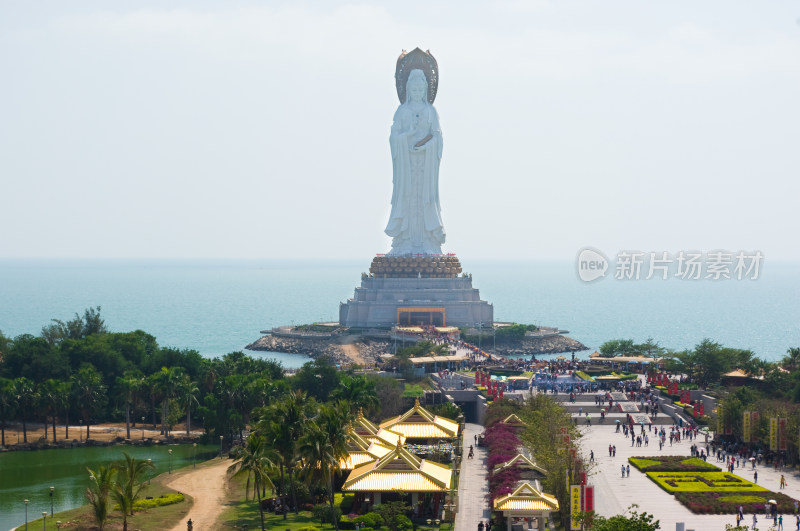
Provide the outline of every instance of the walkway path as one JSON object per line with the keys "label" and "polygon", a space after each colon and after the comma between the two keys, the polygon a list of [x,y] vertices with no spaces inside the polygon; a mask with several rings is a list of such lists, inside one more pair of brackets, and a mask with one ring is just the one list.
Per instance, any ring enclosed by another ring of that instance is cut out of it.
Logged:
{"label": "walkway path", "polygon": [[[487,475],[487,453],[485,448],[475,446],[475,436],[483,431],[483,425],[468,423],[465,426],[463,441],[464,441],[463,457],[461,465],[460,478],[458,493],[458,505],[455,526],[456,531],[476,531],[478,523],[482,520],[485,524],[490,519],[490,513],[488,501],[489,493]],[[475,454],[473,459],[468,459],[469,445],[473,445]]]}
{"label": "walkway path", "polygon": [[[193,498],[193,504],[187,517],[193,519],[193,531],[201,531],[221,528],[217,521],[225,507],[226,495],[226,472],[231,463],[230,459],[218,459],[210,463],[204,463],[195,468],[190,468],[174,474],[175,478],[165,482],[167,486]],[[170,531],[185,531],[187,527],[185,519],[170,529]]]}
{"label": "walkway path", "polygon": [[[662,490],[643,473],[631,466],[630,477],[622,478],[620,467],[628,464],[628,458],[636,456],[675,455],[690,456],[690,447],[694,442],[704,447],[704,438],[694,441],[681,441],[670,446],[668,441],[660,451],[656,439],[649,431],[650,446],[631,446],[631,440],[625,437],[621,431],[617,434],[614,420],[606,418],[606,424],[598,425],[596,413],[591,426],[578,424],[583,434],[579,444],[587,462],[590,451],[594,451],[595,463],[590,469],[589,484],[595,486],[595,509],[598,514],[608,516],[624,513],[633,503],[638,505],[638,511],[652,514],[659,521],[661,530],[671,531],[676,529],[676,523],[684,522],[686,530],[705,531],[723,531],[727,524],[735,524],[735,515],[698,515],[691,512],[671,495]],[[759,466],[757,483],[778,493],[781,472],[775,471],[772,467]],[[786,471],[785,475],[789,486],[781,492],[795,499],[800,499],[800,473]],[[594,394],[578,395],[577,403],[568,408],[573,410],[582,405],[585,411],[593,406]],[[746,470],[742,468],[735,469],[734,474],[749,480],[753,480],[753,471],[749,465]],[[784,515],[784,530],[795,530],[795,515]],[[759,514],[759,530],[768,530],[772,521]],[[616,445],[616,457],[609,457],[608,445]],[[745,522],[749,525],[752,521],[752,513],[746,515]],[[720,466],[714,456],[710,456],[708,462]]]}

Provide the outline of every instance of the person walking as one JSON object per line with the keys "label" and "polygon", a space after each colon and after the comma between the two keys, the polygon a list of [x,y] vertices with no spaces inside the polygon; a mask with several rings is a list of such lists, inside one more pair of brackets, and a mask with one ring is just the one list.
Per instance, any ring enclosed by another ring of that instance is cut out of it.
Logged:
{"label": "person walking", "polygon": [[630,477],[630,465],[627,465],[626,469],[627,477]]}
{"label": "person walking", "polygon": [[625,476],[625,465],[621,465],[621,477],[624,478]]}
{"label": "person walking", "polygon": [[778,531],[783,531],[783,517],[784,516],[780,515],[778,517],[778,528],[777,526]]}
{"label": "person walking", "polygon": [[484,531],[484,523],[481,521],[480,521],[477,527],[478,527],[478,531]]}
{"label": "person walking", "polygon": [[754,473],[754,483],[757,483],[758,473],[756,470]]}
{"label": "person walking", "polygon": [[590,458],[589,462],[592,463],[594,462],[594,455],[593,451],[594,450],[590,451]]}
{"label": "person walking", "polygon": [[756,530],[757,529],[757,525],[758,519],[757,521],[757,516],[754,512],[752,520],[752,530]]}
{"label": "person walking", "polygon": [[782,474],[780,477],[780,489],[784,489],[786,485],[785,476]]}

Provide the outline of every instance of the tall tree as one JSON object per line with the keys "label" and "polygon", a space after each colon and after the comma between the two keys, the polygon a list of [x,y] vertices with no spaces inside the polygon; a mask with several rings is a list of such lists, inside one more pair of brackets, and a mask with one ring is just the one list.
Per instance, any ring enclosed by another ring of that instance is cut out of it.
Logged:
{"label": "tall tree", "polygon": [[180,367],[163,367],[157,374],[156,380],[162,397],[162,433],[166,438],[169,434],[169,410],[170,406],[169,402],[175,397],[178,384],[182,375],[182,371]]}
{"label": "tall tree", "polygon": [[107,399],[105,385],[103,385],[100,374],[90,364],[81,368],[72,380],[74,393],[83,419],[86,425],[86,439],[90,439],[90,425],[92,416],[98,409],[104,405]]}
{"label": "tall tree", "polygon": [[199,405],[197,397],[199,390],[197,383],[193,381],[189,376],[184,374],[181,378],[177,386],[177,392],[179,400],[185,409],[186,413],[186,435],[189,436],[191,429],[191,411],[193,405]]}
{"label": "tall tree", "polygon": [[115,465],[117,472],[117,478],[115,483],[111,492],[113,498],[119,504],[123,517],[123,531],[127,531],[127,517],[134,514],[133,510],[135,502],[139,499],[141,491],[144,485],[143,480],[146,469],[153,469],[154,465],[150,462],[135,459],[126,453],[123,453],[124,457],[123,461]]}
{"label": "tall tree", "polygon": [[73,394],[72,381],[68,380],[69,381],[59,381],[58,385],[57,402],[57,408],[63,412],[63,419],[65,427],[65,440],[69,440],[69,420],[72,403]]}
{"label": "tall tree", "polygon": [[36,390],[33,382],[25,377],[15,378],[14,382],[16,393],[16,399],[22,419],[23,427],[23,442],[27,444],[27,425],[26,423],[28,414],[36,402]]}
{"label": "tall tree", "polygon": [[314,402],[309,399],[305,392],[298,390],[288,394],[267,408],[259,426],[268,438],[267,442],[276,452],[280,456],[281,478],[282,486],[281,491],[285,492],[283,488],[283,469],[288,472],[293,505],[296,513],[298,513],[296,494],[294,483],[294,473],[296,465],[297,447],[298,441],[305,430],[310,408]]}
{"label": "tall tree", "polygon": [[16,413],[17,405],[17,395],[15,386],[13,381],[5,378],[0,378],[0,446],[5,446],[5,432],[7,420],[13,418]]}
{"label": "tall tree", "polygon": [[245,499],[247,499],[251,478],[254,480],[254,498],[258,498],[258,505],[260,512],[262,531],[265,529],[264,515],[262,501],[262,489],[269,485],[274,490],[274,486],[269,478],[268,472],[274,465],[271,458],[274,454],[268,448],[262,435],[255,433],[251,433],[246,440],[246,444],[241,450],[228,470],[235,476],[243,475],[247,476]]}
{"label": "tall tree", "polygon": [[144,384],[144,378],[140,371],[136,370],[127,370],[123,376],[117,378],[117,387],[124,395],[126,419],[126,439],[131,439],[130,427],[131,407],[135,394]]}
{"label": "tall tree", "polygon": [[57,408],[59,400],[59,381],[53,379],[49,379],[39,385],[39,398],[42,410],[44,414],[45,430],[45,439],[47,436],[47,429],[48,413],[52,415],[52,428],[53,442],[56,442],[56,426]]}
{"label": "tall tree", "polygon": [[334,504],[335,499],[333,481],[335,473],[341,469],[341,463],[348,457],[347,444],[347,435],[345,429],[349,408],[346,404],[328,405],[323,403],[320,407],[317,417],[307,423],[303,434],[298,442],[298,453],[304,466],[304,471],[307,477],[314,478],[325,484],[328,494],[331,518],[337,531],[338,529],[338,516]]}
{"label": "tall tree", "polygon": [[343,400],[348,402],[351,409],[351,413],[356,413],[360,408],[367,412],[378,408],[380,404],[376,390],[375,383],[362,375],[343,375],[338,385],[331,394],[331,398],[335,400]]}
{"label": "tall tree", "polygon": [[91,505],[95,520],[100,530],[103,530],[107,519],[110,507],[110,494],[115,485],[116,469],[112,466],[99,466],[95,472],[87,467],[90,478],[90,484],[85,491],[85,496]]}

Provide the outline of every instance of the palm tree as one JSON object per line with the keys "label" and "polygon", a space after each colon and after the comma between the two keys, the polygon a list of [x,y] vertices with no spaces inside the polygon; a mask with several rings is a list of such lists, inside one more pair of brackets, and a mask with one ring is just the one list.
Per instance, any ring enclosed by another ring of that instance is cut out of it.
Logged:
{"label": "palm tree", "polygon": [[344,375],[341,379],[338,385],[331,394],[331,398],[348,401],[351,407],[351,413],[354,413],[360,409],[367,411],[381,405],[375,390],[375,384],[362,375],[354,376]]}
{"label": "palm tree", "polygon": [[91,366],[85,366],[79,370],[78,374],[73,376],[73,387],[77,402],[80,406],[81,413],[86,425],[86,439],[89,440],[90,436],[90,426],[91,416],[98,408],[102,406],[106,399],[105,391],[106,389],[102,382],[100,374]]}
{"label": "palm tree", "polygon": [[49,412],[52,416],[52,422],[53,442],[56,442],[56,426],[57,406],[59,395],[58,381],[53,379],[48,379],[39,386],[39,394],[40,406],[44,412],[45,432],[45,440],[47,437],[47,415]]}
{"label": "palm tree", "polygon": [[117,377],[116,381],[120,391],[124,393],[126,420],[126,439],[131,440],[130,425],[130,419],[131,407],[136,391],[143,385],[144,381],[143,375],[137,370],[129,370],[124,372],[123,377]]}
{"label": "palm tree", "polygon": [[199,405],[199,403],[196,395],[200,392],[196,382],[192,381],[188,375],[183,375],[177,387],[177,391],[180,401],[186,409],[186,435],[189,436],[191,428],[191,409],[193,404]]}
{"label": "palm tree", "polygon": [[72,389],[72,381],[58,381],[58,394],[56,395],[57,401],[57,408],[60,408],[64,413],[63,419],[65,426],[65,440],[69,440],[69,416],[73,394]]}
{"label": "palm tree", "polygon": [[16,396],[16,400],[21,413],[23,426],[23,442],[27,444],[27,428],[26,423],[28,411],[32,408],[36,401],[36,393],[34,383],[25,377],[15,378],[14,383]]}
{"label": "palm tree", "polygon": [[162,396],[162,433],[166,438],[169,434],[168,418],[169,414],[169,402],[175,395],[177,386],[180,381],[182,373],[182,369],[178,367],[162,367],[161,371],[157,373],[156,379]]}
{"label": "palm tree", "polygon": [[265,409],[264,414],[259,426],[261,430],[267,436],[267,442],[280,457],[281,487],[281,492],[284,493],[283,479],[284,469],[288,472],[292,498],[296,515],[298,511],[293,476],[296,463],[297,443],[306,428],[310,402],[305,392],[298,390],[288,394]]}
{"label": "palm tree", "polygon": [[110,507],[109,496],[115,484],[116,469],[112,466],[101,466],[95,472],[87,467],[90,477],[90,486],[86,488],[85,495],[91,506],[94,514],[95,520],[100,530],[102,531],[107,520]]}
{"label": "palm tree", "polygon": [[347,437],[345,426],[349,409],[338,404],[334,406],[323,404],[320,408],[318,416],[306,424],[305,431],[298,444],[298,453],[302,460],[306,476],[325,482],[329,495],[329,501],[332,519],[336,530],[338,530],[338,519],[334,513],[334,493],[333,480],[335,473],[341,469],[341,462],[348,457],[347,444]]}
{"label": "palm tree", "polygon": [[246,440],[246,443],[228,470],[235,476],[246,474],[247,478],[245,497],[247,500],[251,476],[254,478],[254,498],[257,498],[261,519],[261,530],[265,529],[264,515],[262,503],[262,490],[268,484],[274,492],[274,486],[268,476],[268,470],[274,466],[270,449],[266,446],[264,437],[255,433],[251,433]]}
{"label": "palm tree", "polygon": [[151,462],[140,460],[133,458],[127,453],[123,453],[124,457],[124,461],[115,465],[117,472],[117,480],[114,485],[111,494],[115,501],[118,503],[123,516],[123,531],[127,531],[127,519],[128,515],[133,515],[133,510],[134,504],[140,496],[140,492],[144,485],[142,479],[146,470],[155,468]]}
{"label": "palm tree", "polygon": [[783,362],[787,369],[791,371],[797,370],[800,365],[800,347],[794,347],[787,350],[787,356],[784,357]]}
{"label": "palm tree", "polygon": [[17,395],[15,386],[13,381],[5,378],[0,378],[0,446],[5,446],[5,430],[7,420],[13,418],[16,412],[17,404]]}

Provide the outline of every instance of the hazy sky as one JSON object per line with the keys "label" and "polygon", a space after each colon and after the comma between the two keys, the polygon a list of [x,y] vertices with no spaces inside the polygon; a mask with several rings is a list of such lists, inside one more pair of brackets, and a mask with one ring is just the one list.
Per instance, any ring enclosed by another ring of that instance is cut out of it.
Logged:
{"label": "hazy sky", "polygon": [[436,103],[445,137],[439,184],[448,251],[466,258],[571,258],[587,244],[607,251],[760,250],[769,258],[800,259],[798,201],[800,197],[800,4],[793,1],[679,2],[532,0],[485,2],[143,2],[0,2],[0,257],[353,258],[365,260],[391,247],[384,233],[391,194],[389,127],[398,102],[393,79],[396,58],[402,49],[429,48],[439,62],[441,77]]}

